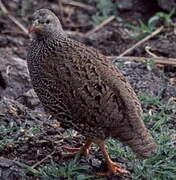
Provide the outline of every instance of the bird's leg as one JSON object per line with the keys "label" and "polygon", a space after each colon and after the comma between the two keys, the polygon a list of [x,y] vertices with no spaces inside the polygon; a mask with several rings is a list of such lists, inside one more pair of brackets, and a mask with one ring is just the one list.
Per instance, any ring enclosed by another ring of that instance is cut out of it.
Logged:
{"label": "bird's leg", "polygon": [[100,173],[96,175],[99,176],[109,176],[115,174],[125,174],[130,173],[126,170],[121,168],[119,164],[118,166],[118,164],[113,162],[110,158],[105,148],[105,144],[104,140],[98,139],[97,138],[94,142],[98,145],[101,151],[102,152],[105,159],[106,164],[108,169],[108,171],[104,173]]}
{"label": "bird's leg", "polygon": [[89,149],[92,143],[92,141],[91,140],[87,140],[84,145],[80,148],[73,148],[67,147],[63,147],[63,149],[70,152],[70,153],[67,154],[62,157],[66,158],[72,157],[79,153],[85,156],[89,155]]}

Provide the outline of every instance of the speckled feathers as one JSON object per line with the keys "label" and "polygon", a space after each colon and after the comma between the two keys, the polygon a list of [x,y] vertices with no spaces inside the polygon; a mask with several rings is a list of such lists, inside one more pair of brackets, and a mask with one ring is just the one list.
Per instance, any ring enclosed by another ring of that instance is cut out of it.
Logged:
{"label": "speckled feathers", "polygon": [[[143,157],[150,157],[156,150],[156,146],[151,136],[145,126],[142,119],[143,117],[141,106],[139,101],[133,89],[119,70],[103,55],[93,48],[88,47],[81,43],[67,37],[61,26],[59,20],[56,20],[56,16],[48,10],[43,9],[38,11],[34,14],[34,25],[40,27],[39,30],[33,32],[35,35],[28,51],[28,66],[33,86],[38,96],[46,110],[59,121],[64,128],[72,128],[78,131],[85,136],[90,139],[98,138],[103,139],[110,137],[117,139],[130,146],[137,155]],[[59,21],[56,27],[55,22]],[[50,18],[42,19],[46,16]]]}

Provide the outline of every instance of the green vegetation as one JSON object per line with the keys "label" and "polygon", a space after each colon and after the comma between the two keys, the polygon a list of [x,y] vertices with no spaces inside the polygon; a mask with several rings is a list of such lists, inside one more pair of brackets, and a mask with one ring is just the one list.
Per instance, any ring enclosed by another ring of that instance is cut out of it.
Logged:
{"label": "green vegetation", "polygon": [[111,0],[96,0],[96,6],[98,11],[97,11],[96,15],[95,15],[92,17],[93,21],[94,24],[98,24],[100,23],[106,19],[110,16],[115,14],[116,10],[116,5],[114,3],[113,4]]}
{"label": "green vegetation", "polygon": [[47,165],[40,169],[40,173],[43,180],[58,179],[56,180],[63,179],[72,180],[74,178],[78,180],[84,180],[89,179],[95,177],[93,176],[87,176],[82,173],[81,172],[81,171],[85,171],[89,169],[89,167],[87,166],[81,166],[76,162],[73,159],[72,161],[65,163],[61,166],[56,165],[58,164]]}
{"label": "green vegetation", "polygon": [[144,63],[143,61],[143,63],[146,67],[148,70],[152,70],[154,67],[156,63],[151,59],[146,59]]}
{"label": "green vegetation", "polygon": [[26,173],[30,173],[34,175],[33,176],[37,177],[41,177],[44,180],[62,180],[60,179],[69,180],[75,179],[78,180],[85,180],[93,178],[94,179],[97,177],[93,176],[88,176],[82,173],[89,170],[89,166],[83,166],[79,165],[79,160],[80,158],[79,153],[74,159],[68,162],[66,162],[61,165],[55,164],[52,160],[51,164],[48,164],[42,167],[37,170],[23,163],[17,162],[16,163],[17,165],[26,170]]}
{"label": "green vegetation", "polygon": [[40,131],[39,128],[35,127],[23,127],[15,126],[15,125],[11,123],[6,126],[2,124],[1,126],[0,124],[0,150],[2,150],[6,148],[14,148],[29,141],[30,139],[34,138],[39,131]]}
{"label": "green vegetation", "polygon": [[139,20],[139,26],[133,25],[129,25],[128,23],[127,27],[131,29],[133,31],[137,33],[137,35],[135,35],[135,38],[140,39],[144,38],[146,36],[151,33],[155,30],[156,30],[158,24],[161,24],[168,25],[172,23],[173,23],[171,17],[172,19],[172,17],[175,13],[175,9],[173,9],[170,13],[160,12],[157,13],[148,20],[147,24],[146,25],[143,21]]}

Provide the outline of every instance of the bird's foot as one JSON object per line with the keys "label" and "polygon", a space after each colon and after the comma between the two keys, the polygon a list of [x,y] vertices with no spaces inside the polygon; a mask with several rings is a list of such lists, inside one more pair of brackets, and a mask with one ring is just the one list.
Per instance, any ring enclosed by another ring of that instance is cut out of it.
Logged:
{"label": "bird's foot", "polygon": [[87,142],[80,148],[74,148],[68,147],[64,147],[62,148],[66,151],[67,151],[71,152],[64,155],[63,154],[63,158],[69,158],[73,157],[77,154],[80,153],[81,155],[88,156],[89,154],[89,150],[90,146],[92,143],[92,142],[88,140],[89,141],[85,141]]}
{"label": "bird's foot", "polygon": [[107,176],[121,174],[127,174],[131,173],[129,172],[128,171],[121,168],[120,165],[117,164],[112,161],[109,156],[105,148],[105,141],[101,139],[96,139],[95,142],[99,147],[105,159],[108,170],[108,171],[104,173],[100,173],[96,175],[100,177],[105,176]]}
{"label": "bird's foot", "polygon": [[108,171],[104,173],[98,173],[97,176],[99,177],[108,176],[120,174],[129,174],[130,172],[120,167],[118,164],[111,161],[106,163],[108,164],[107,165]]}

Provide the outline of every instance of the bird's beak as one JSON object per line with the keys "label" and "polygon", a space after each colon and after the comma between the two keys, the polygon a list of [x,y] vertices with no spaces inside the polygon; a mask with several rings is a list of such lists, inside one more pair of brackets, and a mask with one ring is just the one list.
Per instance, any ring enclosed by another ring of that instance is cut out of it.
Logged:
{"label": "bird's beak", "polygon": [[41,28],[40,26],[31,26],[33,27],[29,28],[28,32],[30,33],[34,31],[38,31],[42,29]]}

